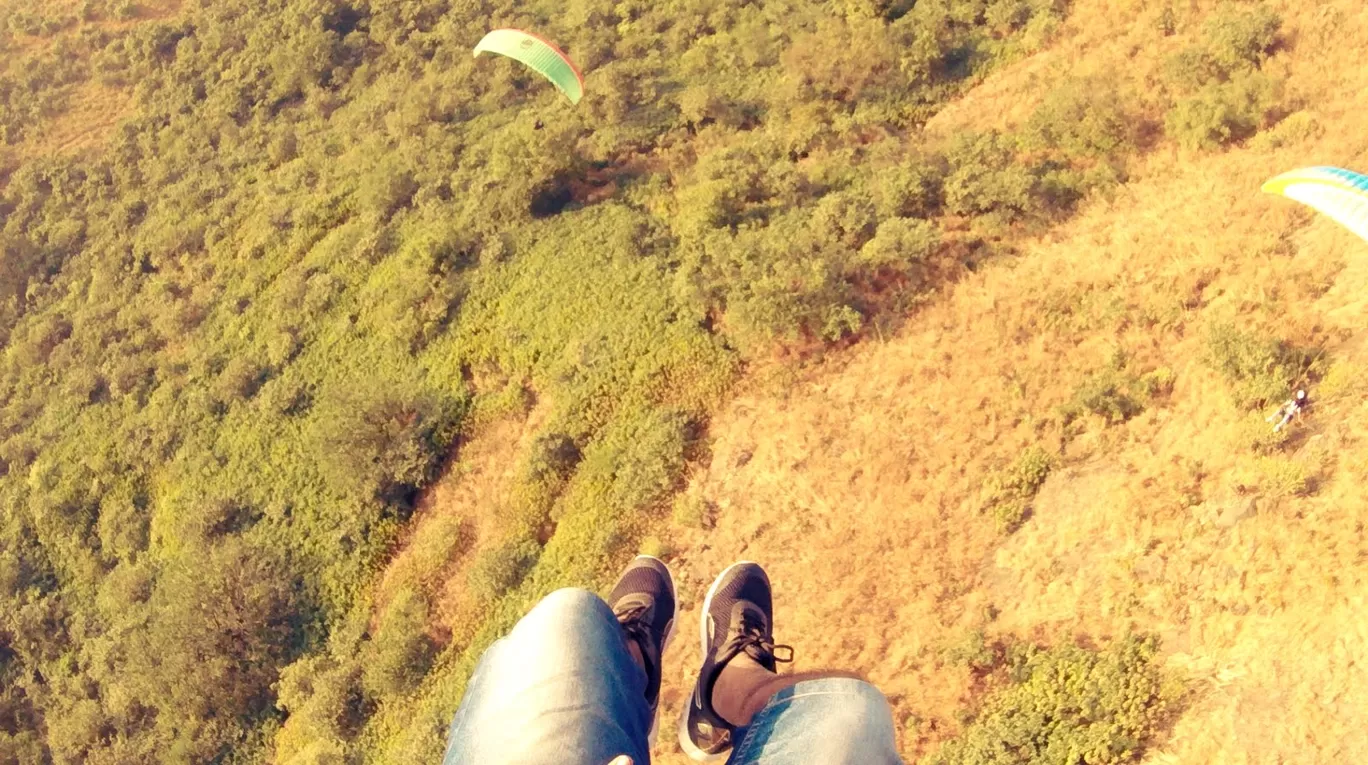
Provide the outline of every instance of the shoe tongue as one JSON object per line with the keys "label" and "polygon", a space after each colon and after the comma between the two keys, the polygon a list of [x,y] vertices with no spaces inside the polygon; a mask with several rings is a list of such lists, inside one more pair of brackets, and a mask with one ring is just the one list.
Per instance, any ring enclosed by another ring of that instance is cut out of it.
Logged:
{"label": "shoe tongue", "polygon": [[[656,604],[653,596],[643,593],[634,593],[621,599],[614,605],[614,611],[620,618],[624,635],[637,644],[647,677],[646,699],[654,711],[658,698],[660,678],[659,655],[660,648],[652,623]],[[636,612],[631,618],[623,620],[620,615]]]}
{"label": "shoe tongue", "polygon": [[759,636],[763,636],[767,639],[770,632],[769,620],[759,608],[746,601],[734,603],[729,624],[732,640],[741,642],[741,651],[769,671],[775,671],[775,660],[772,653],[757,643],[755,630],[747,630],[744,626],[748,620],[752,626],[759,628]]}
{"label": "shoe tongue", "polygon": [[768,634],[770,626],[768,619],[760,608],[745,600],[734,603],[731,611],[729,625],[734,636],[744,634],[743,625],[748,621],[753,625],[758,626],[763,634]]}
{"label": "shoe tongue", "polygon": [[649,624],[654,615],[655,598],[651,595],[646,593],[633,593],[623,597],[614,604],[614,614],[621,614],[640,609],[639,620]]}

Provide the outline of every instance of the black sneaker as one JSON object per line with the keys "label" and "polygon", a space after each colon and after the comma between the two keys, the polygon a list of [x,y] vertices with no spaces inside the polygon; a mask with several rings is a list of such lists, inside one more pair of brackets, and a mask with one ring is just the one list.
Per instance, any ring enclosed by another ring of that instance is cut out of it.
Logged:
{"label": "black sneaker", "polygon": [[610,594],[607,601],[622,626],[625,637],[636,642],[644,659],[647,678],[646,697],[652,713],[652,735],[654,732],[654,715],[657,707],[662,674],[661,661],[665,647],[671,637],[677,613],[677,603],[672,577],[666,565],[658,559],[647,555],[638,555],[625,569]]}
{"label": "black sneaker", "polygon": [[733,727],[714,711],[711,697],[718,678],[727,662],[743,651],[752,659],[768,670],[775,671],[776,662],[787,662],[793,659],[791,647],[774,644],[772,633],[772,593],[767,575],[757,563],[742,561],[729,566],[713,582],[703,603],[700,628],[703,662],[693,694],[680,719],[679,740],[681,747],[691,759],[701,762],[721,758],[732,746]]}

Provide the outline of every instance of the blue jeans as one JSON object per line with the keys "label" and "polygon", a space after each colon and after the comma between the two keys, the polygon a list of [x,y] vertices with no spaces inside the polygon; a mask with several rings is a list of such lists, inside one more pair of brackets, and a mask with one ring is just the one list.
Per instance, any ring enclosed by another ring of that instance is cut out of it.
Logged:
{"label": "blue jeans", "polygon": [[[518,623],[510,634],[490,647],[479,662],[451,726],[443,765],[605,765],[621,754],[629,755],[637,765],[648,765],[652,718],[644,696],[646,677],[629,654],[621,630],[609,607],[597,596],[581,589],[562,589],[547,596]],[[882,694],[868,683],[845,677],[801,681],[773,696],[748,727],[737,731],[729,765],[877,765],[902,763],[896,754],[891,710]]]}

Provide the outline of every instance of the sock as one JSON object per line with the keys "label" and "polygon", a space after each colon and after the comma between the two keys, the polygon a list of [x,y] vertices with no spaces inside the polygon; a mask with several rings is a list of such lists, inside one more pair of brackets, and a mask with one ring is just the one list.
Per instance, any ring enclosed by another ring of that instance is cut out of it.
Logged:
{"label": "sock", "polygon": [[728,661],[713,688],[711,700],[714,711],[734,728],[748,725],[755,710],[751,697],[759,687],[779,676],[759,664],[743,651]]}

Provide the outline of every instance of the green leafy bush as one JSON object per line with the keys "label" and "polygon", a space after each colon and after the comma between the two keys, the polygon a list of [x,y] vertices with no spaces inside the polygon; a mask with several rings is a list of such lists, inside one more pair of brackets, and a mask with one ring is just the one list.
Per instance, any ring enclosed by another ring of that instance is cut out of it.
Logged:
{"label": "green leafy bush", "polygon": [[1168,79],[1184,89],[1192,90],[1257,70],[1264,62],[1276,44],[1281,21],[1277,13],[1264,4],[1245,6],[1226,2],[1204,23],[1202,40],[1176,53],[1165,65]]}
{"label": "green leafy bush", "polygon": [[1312,351],[1296,347],[1278,338],[1252,331],[1242,330],[1233,325],[1224,323],[1213,326],[1206,334],[1204,360],[1207,365],[1222,376],[1231,387],[1232,397],[1239,408],[1252,409],[1280,403],[1289,396],[1292,386],[1316,373],[1320,362]]}
{"label": "green leafy bush", "polygon": [[837,305],[829,309],[822,324],[821,337],[829,341],[836,341],[855,334],[864,326],[865,318],[859,311],[848,305]]}
{"label": "green leafy bush", "polygon": [[892,218],[879,224],[875,234],[859,251],[859,260],[871,269],[887,269],[917,278],[940,243],[940,235],[935,226],[925,221],[906,218]]}
{"label": "green leafy bush", "polygon": [[331,655],[325,654],[301,659],[283,670],[279,686],[278,707],[288,713],[287,723],[277,734],[274,739],[276,760],[281,762],[312,761],[325,762],[346,760],[349,740],[360,726],[364,707],[360,684],[361,667],[359,661],[338,659]]}
{"label": "green leafy bush", "polygon": [[873,237],[878,223],[878,218],[873,200],[862,190],[846,190],[826,195],[819,200],[809,216],[809,225],[818,247],[840,247],[852,251],[857,250]]}
{"label": "green leafy bush", "polygon": [[444,410],[438,403],[428,398],[403,396],[375,381],[358,381],[336,385],[325,392],[315,409],[314,441],[317,457],[322,470],[339,489],[361,496],[394,500],[403,498],[428,481],[441,456],[443,447],[452,437],[459,423],[459,409]]}
{"label": "green leafy bush", "polygon": [[482,549],[472,562],[467,572],[466,580],[470,593],[482,602],[491,602],[519,584],[532,568],[541,554],[541,547],[534,539],[522,538],[512,538],[498,545]]}
{"label": "green leafy bush", "polygon": [[713,509],[708,501],[702,496],[701,492],[691,490],[677,494],[673,501],[671,517],[676,524],[689,528],[705,530],[711,528],[714,522]]}
{"label": "green leafy bush", "polygon": [[1143,411],[1145,406],[1142,397],[1143,386],[1138,379],[1119,369],[1106,369],[1090,376],[1075,390],[1070,400],[1060,407],[1060,413],[1066,424],[1085,414],[1092,414],[1103,418],[1109,425],[1126,421]]}
{"label": "green leafy bush", "polygon": [[1304,496],[1313,493],[1315,489],[1316,474],[1310,465],[1299,459],[1276,456],[1268,456],[1261,459],[1258,464],[1259,483],[1261,488],[1267,495],[1277,499]]}
{"label": "green leafy bush", "polygon": [[1211,150],[1251,137],[1267,124],[1278,101],[1278,84],[1266,75],[1256,72],[1241,75],[1228,82],[1214,83],[1205,86],[1194,94],[1179,99],[1166,115],[1165,123],[1168,134],[1189,150]]}
{"label": "green leafy bush", "polygon": [[990,696],[963,732],[923,761],[923,765],[1036,765],[1040,763],[1088,763],[1092,765],[1118,765],[1140,761],[1147,743],[1164,727],[1176,704],[1176,694],[1157,663],[1157,639],[1131,636],[1097,652],[1067,644],[1048,649],[1014,647],[1008,654],[1008,685]]}
{"label": "green leafy bush", "polygon": [[1172,390],[1176,380],[1176,374],[1170,367],[1161,367],[1143,374],[1139,377],[1137,387],[1145,396],[1151,399],[1168,395]]}
{"label": "green leafy bush", "polygon": [[1029,511],[1031,502],[1057,464],[1055,457],[1039,447],[1032,446],[1024,450],[1012,465],[991,475],[986,484],[985,510],[997,523],[1000,530],[1006,533],[1014,532],[1025,519]]}
{"label": "green leafy bush", "polygon": [[1036,209],[1037,204],[1033,196],[1040,178],[1028,168],[1017,162],[1014,142],[1007,136],[997,133],[959,135],[947,151],[945,157],[950,169],[944,183],[945,204],[948,211],[960,215],[983,215],[993,213],[1012,219],[1021,217]]}
{"label": "green leafy bush", "polygon": [[1217,66],[1224,72],[1234,72],[1242,68],[1255,68],[1261,65],[1276,45],[1278,33],[1282,23],[1279,14],[1263,2],[1249,5],[1226,2],[1206,22],[1203,29],[1206,48]]}
{"label": "green leafy bush", "polygon": [[1317,139],[1324,135],[1326,129],[1310,112],[1298,111],[1281,120],[1274,126],[1262,132],[1250,143],[1250,147],[1264,151],[1268,151]]}
{"label": "green leafy bush", "polygon": [[1189,150],[1209,150],[1251,137],[1267,124],[1280,99],[1280,83],[1259,69],[1275,45],[1281,21],[1277,13],[1265,5],[1243,6],[1228,3],[1223,5],[1206,21],[1203,41],[1181,51],[1166,63],[1167,77],[1183,92],[1166,114],[1165,124],[1168,134]]}
{"label": "green leafy bush", "polygon": [[944,652],[945,660],[954,665],[966,667],[976,673],[987,673],[999,667],[1003,656],[1003,646],[988,640],[982,629],[976,629],[967,634],[963,640],[949,646]]}
{"label": "green leafy bush", "polygon": [[872,190],[877,212],[881,218],[927,218],[938,209],[942,200],[942,191],[946,170],[937,157],[913,157],[902,161],[890,168],[880,171],[873,180]]}
{"label": "green leafy bush", "polygon": [[[145,623],[132,631],[127,664],[115,678],[114,696],[144,699],[139,706],[154,713],[148,722],[171,752],[189,759],[213,759],[233,743],[233,728],[203,725],[199,722],[219,716],[248,719],[270,709],[278,669],[301,648],[295,586],[283,573],[281,556],[229,537],[180,561],[162,573],[151,595]],[[72,746],[98,742],[89,738]]]}
{"label": "green leafy bush", "polygon": [[426,674],[434,655],[434,646],[427,634],[428,607],[422,596],[406,587],[395,593],[380,615],[377,628],[361,653],[361,686],[369,698],[378,701],[410,692]]}
{"label": "green leafy bush", "polygon": [[1024,126],[1023,133],[1028,144],[1037,149],[1058,149],[1067,154],[1088,157],[1110,157],[1133,145],[1135,117],[1126,113],[1113,84],[1103,80],[1085,79],[1065,81],[1052,89]]}

